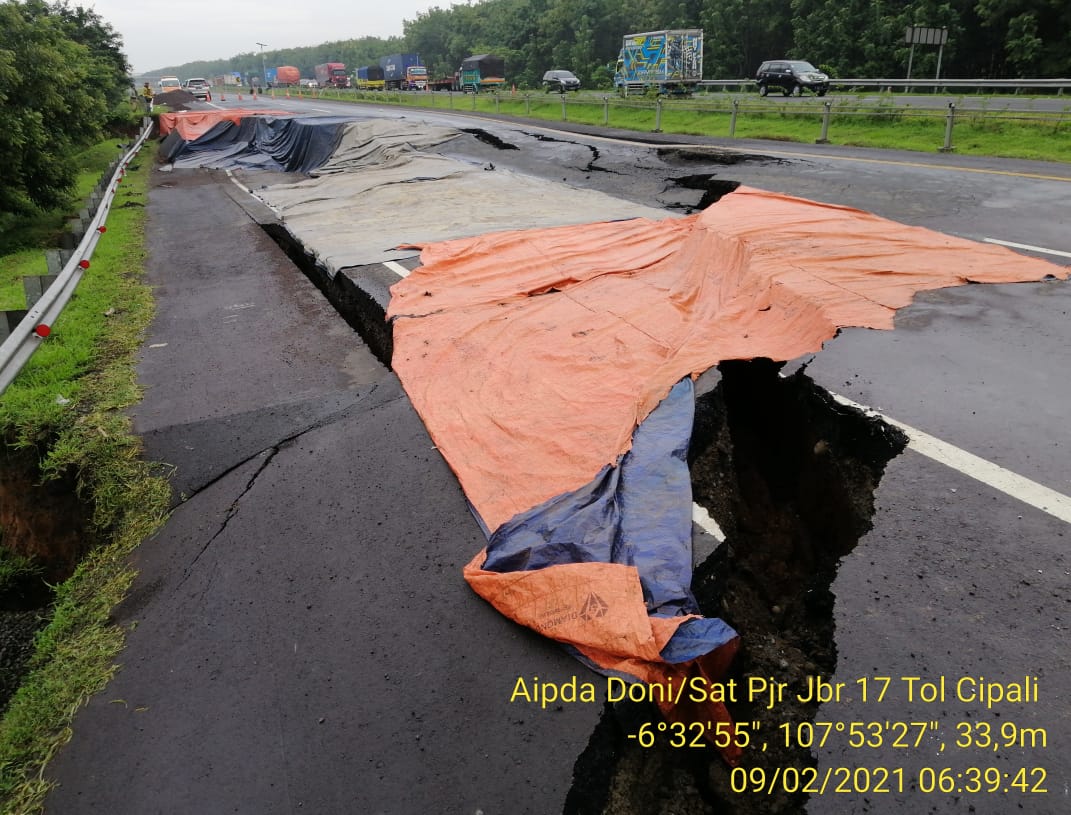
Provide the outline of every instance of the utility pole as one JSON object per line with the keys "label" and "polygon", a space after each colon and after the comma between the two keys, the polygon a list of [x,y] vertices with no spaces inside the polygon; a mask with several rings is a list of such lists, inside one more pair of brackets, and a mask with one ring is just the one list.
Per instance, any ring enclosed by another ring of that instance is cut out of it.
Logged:
{"label": "utility pole", "polygon": [[266,63],[263,48],[267,45],[263,43],[257,42],[256,44],[260,47],[261,51],[262,63],[262,73],[263,87],[267,89]]}

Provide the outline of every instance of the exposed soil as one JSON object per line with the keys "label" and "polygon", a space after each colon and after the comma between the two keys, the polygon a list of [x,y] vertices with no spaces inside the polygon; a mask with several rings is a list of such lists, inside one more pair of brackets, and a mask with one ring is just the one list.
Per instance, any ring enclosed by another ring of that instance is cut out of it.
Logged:
{"label": "exposed soil", "polygon": [[21,575],[0,590],[0,711],[4,710],[25,675],[27,663],[33,652],[33,642],[36,632],[48,622],[53,595],[51,587],[68,577],[86,550],[86,521],[84,509],[76,497],[73,482],[69,479],[41,484],[34,460],[27,452],[0,456],[0,545],[9,551],[31,559],[37,567],[33,572]]}
{"label": "exposed soil", "polygon": [[696,204],[686,207],[689,211],[696,209],[701,210],[720,200],[724,196],[734,191],[740,186],[740,182],[736,181],[716,178],[714,174],[704,173],[669,178],[669,182],[680,188],[695,190],[700,190],[704,193]]}
{"label": "exposed soil", "polygon": [[[729,677],[744,688],[749,677],[765,677],[787,684],[783,700],[768,709],[764,699],[727,705],[737,722],[758,723],[766,747],[745,749],[741,767],[802,768],[815,765],[809,750],[785,747],[778,726],[813,720],[819,703],[800,703],[795,697],[806,692],[809,677],[830,677],[836,669],[832,584],[840,561],[871,527],[874,493],[888,461],[904,449],[907,440],[899,430],[837,403],[801,371],[787,379],[779,376],[781,365],[765,360],[722,363],[720,385],[699,400],[690,455],[695,500],[709,511],[726,534],[726,541],[695,571],[693,589],[705,615],[723,618],[740,632],[742,644]],[[660,721],[654,707],[623,703],[607,707],[602,723],[576,767],[577,788],[567,801],[566,812],[620,814],[718,813],[722,815],[767,815],[804,812],[806,795],[733,792],[729,767],[711,749],[674,749],[660,742],[645,750],[627,736],[645,722]],[[602,786],[607,764],[611,766],[608,786]]]}
{"label": "exposed soil", "polygon": [[0,456],[0,528],[3,532],[3,547],[14,553],[30,558],[41,565],[46,579],[52,583],[60,582],[71,574],[88,547],[88,537],[84,509],[76,496],[72,477],[42,483],[35,463],[28,453]]}

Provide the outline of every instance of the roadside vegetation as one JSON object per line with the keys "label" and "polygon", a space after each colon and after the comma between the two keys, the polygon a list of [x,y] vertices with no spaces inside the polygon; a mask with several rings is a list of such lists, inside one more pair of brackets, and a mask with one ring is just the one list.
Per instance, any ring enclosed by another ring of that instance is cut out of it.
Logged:
{"label": "roadside vegetation", "polygon": [[941,53],[941,76],[966,78],[1071,77],[1071,36],[1066,3],[1059,0],[1017,0],[1013,2],[953,0],[943,3],[844,3],[839,0],[695,0],[639,0],[626,4],[604,0],[484,0],[435,6],[402,23],[402,37],[354,37],[297,48],[252,50],[215,60],[159,68],[160,74],[213,77],[236,71],[246,78],[263,74],[263,66],[296,66],[303,77],[313,77],[313,66],[332,61],[344,62],[351,74],[362,66],[378,66],[380,58],[396,53],[418,53],[433,80],[451,75],[468,56],[491,53],[504,58],[507,82],[521,89],[538,88],[545,70],[569,69],[582,79],[584,88],[609,89],[624,34],[674,28],[704,29],[704,76],[709,79],[740,79],[753,77],[761,61],[788,58],[807,60],[835,77],[904,77],[911,58],[913,77],[935,77],[938,66],[938,49],[905,44],[904,29],[915,24],[948,29],[948,42]]}
{"label": "roadside vegetation", "polygon": [[[473,94],[328,90],[317,93],[332,99],[504,115],[558,122],[565,121],[651,133],[658,122],[661,132],[727,139],[733,137],[814,144],[821,135],[825,101],[831,101],[828,142],[848,146],[935,152],[945,144],[946,111],[896,106],[889,95],[870,101],[817,99],[738,101],[736,123],[732,123],[733,97],[728,94],[701,94],[689,99],[665,99],[659,119],[655,98],[633,97],[625,100],[611,93],[556,94],[532,93]],[[953,148],[957,154],[1071,162],[1071,105],[1058,113],[961,110],[956,113],[952,135]]]}
{"label": "roadside vegetation", "polygon": [[[123,634],[108,617],[133,578],[125,556],[163,521],[168,499],[167,481],[140,457],[140,444],[123,409],[139,400],[134,358],[152,313],[152,297],[141,279],[144,262],[143,220],[150,160],[136,160],[129,166],[78,292],[51,327],[52,332],[0,398],[0,627],[3,638],[0,684],[0,812],[39,812],[47,789],[42,767],[69,735],[69,722],[82,702],[104,686],[114,669]],[[92,10],[44,0],[0,1],[0,102],[4,117],[0,133],[0,309],[25,309],[22,277],[47,273],[44,250],[56,248],[66,223],[84,204],[85,197],[136,132],[142,114],[131,94],[128,64],[118,34]]]}
{"label": "roadside vegetation", "polygon": [[[0,399],[0,428],[5,446],[0,466],[9,484],[26,478],[30,484],[69,484],[80,509],[85,556],[70,575],[56,586],[52,607],[42,612],[50,621],[36,635],[26,677],[0,720],[0,807],[4,813],[39,812],[48,785],[39,772],[56,749],[69,738],[69,723],[80,703],[102,688],[115,670],[114,660],[124,636],[108,619],[133,578],[125,556],[160,525],[167,508],[168,486],[161,473],[140,458],[140,445],[123,410],[139,399],[135,368],[136,354],[152,314],[152,297],[141,279],[144,262],[143,220],[150,159],[134,158],[110,212],[108,223],[75,296],[56,321],[49,337]],[[36,265],[63,214],[63,208],[20,218],[26,234],[40,235],[41,245],[0,254],[5,288],[21,268]],[[109,162],[122,154],[114,137],[81,153],[77,160],[89,189]],[[10,582],[32,575],[42,579],[57,566],[20,553],[0,558],[0,580]]]}

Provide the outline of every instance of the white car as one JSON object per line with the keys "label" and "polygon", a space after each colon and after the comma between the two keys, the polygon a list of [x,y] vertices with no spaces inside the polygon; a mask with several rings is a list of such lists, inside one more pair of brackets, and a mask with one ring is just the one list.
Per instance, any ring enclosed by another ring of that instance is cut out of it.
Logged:
{"label": "white car", "polygon": [[189,78],[183,85],[183,89],[192,94],[196,99],[204,101],[211,101],[211,96],[210,85],[204,78]]}
{"label": "white car", "polygon": [[318,81],[314,78],[302,78],[299,82],[299,87],[314,88],[318,88],[319,86]]}

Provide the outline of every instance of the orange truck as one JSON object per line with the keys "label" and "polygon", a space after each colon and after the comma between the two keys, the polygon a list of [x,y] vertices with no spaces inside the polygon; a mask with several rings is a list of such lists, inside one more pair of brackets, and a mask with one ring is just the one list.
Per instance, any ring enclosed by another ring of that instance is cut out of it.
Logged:
{"label": "orange truck", "polygon": [[301,77],[299,69],[293,66],[278,66],[274,72],[274,78],[270,78],[271,72],[269,70],[269,85],[275,87],[283,87],[298,86]]}

